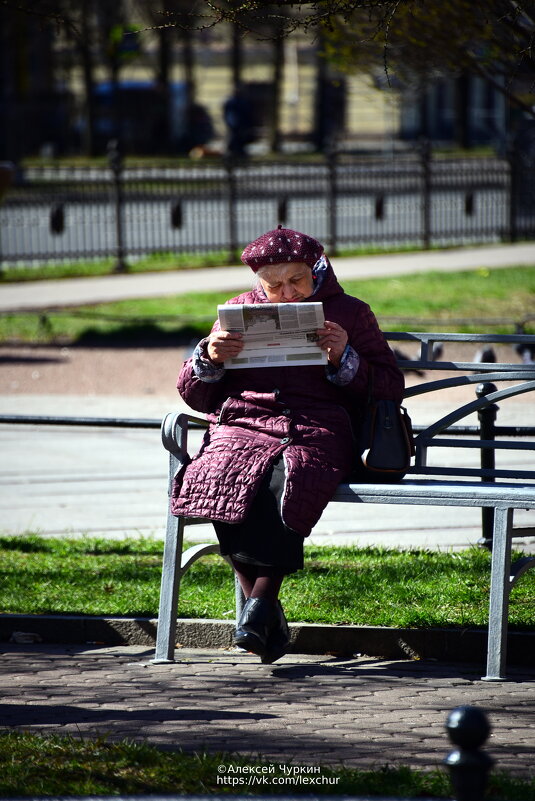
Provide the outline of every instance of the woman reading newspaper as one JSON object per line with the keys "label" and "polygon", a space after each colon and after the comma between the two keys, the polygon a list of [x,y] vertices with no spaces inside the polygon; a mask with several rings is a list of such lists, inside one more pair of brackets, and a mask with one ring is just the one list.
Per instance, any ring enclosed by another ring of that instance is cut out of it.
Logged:
{"label": "woman reading newspaper", "polygon": [[272,663],[286,652],[289,642],[288,627],[278,595],[285,575],[303,568],[303,544],[340,482],[348,478],[354,464],[353,428],[367,399],[369,369],[373,366],[375,396],[401,401],[404,378],[368,304],[343,292],[321,244],[313,237],[281,227],[264,234],[245,248],[241,259],[257,275],[254,289],[229,300],[227,304],[256,304],[321,303],[325,320],[315,332],[316,350],[325,363],[273,366],[245,358],[243,368],[234,362],[245,352],[247,334],[242,330],[223,330],[217,321],[208,337],[202,340],[180,372],[177,385],[182,398],[193,409],[207,414],[210,424],[199,452],[180,472],[175,481],[171,503],[173,513],[212,520],[223,554],[230,558],[246,599],[234,638],[235,644],[260,656],[263,663]]}

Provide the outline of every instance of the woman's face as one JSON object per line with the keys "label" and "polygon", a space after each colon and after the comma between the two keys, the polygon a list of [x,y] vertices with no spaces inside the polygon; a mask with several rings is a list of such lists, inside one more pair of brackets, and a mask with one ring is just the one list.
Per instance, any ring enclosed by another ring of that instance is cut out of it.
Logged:
{"label": "woman's face", "polygon": [[314,290],[314,285],[311,268],[305,263],[292,262],[271,265],[261,268],[258,272],[258,277],[266,295],[269,301],[274,303],[295,302],[300,302],[311,296]]}

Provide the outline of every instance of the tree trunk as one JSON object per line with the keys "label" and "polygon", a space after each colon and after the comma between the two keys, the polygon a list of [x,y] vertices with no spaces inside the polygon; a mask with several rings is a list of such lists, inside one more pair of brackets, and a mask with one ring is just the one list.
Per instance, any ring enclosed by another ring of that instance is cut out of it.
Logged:
{"label": "tree trunk", "polygon": [[194,73],[194,56],[192,36],[192,31],[183,30],[181,33],[183,57],[183,61],[184,77],[187,88],[189,101],[191,105],[195,100],[196,91]]}
{"label": "tree trunk", "polygon": [[81,56],[84,88],[85,124],[83,130],[83,152],[89,156],[97,155],[96,139],[95,134],[96,115],[94,87],[93,62],[91,48],[92,39],[89,19],[88,2],[84,0],[81,6],[81,23],[82,37],[76,42]]}
{"label": "tree trunk", "polygon": [[327,124],[325,112],[325,87],[327,79],[327,63],[322,54],[322,41],[320,37],[316,53],[316,84],[314,104],[314,128],[312,132],[312,139],[316,150],[320,153],[326,151],[327,141]]}
{"label": "tree trunk", "polygon": [[182,147],[189,150],[192,145],[193,139],[194,115],[194,107],[196,96],[196,89],[194,73],[194,56],[192,36],[192,31],[183,30],[181,32],[183,56],[183,61],[184,77],[186,85],[186,121],[186,130]]}
{"label": "tree trunk", "polygon": [[280,115],[284,59],[284,42],[282,36],[278,35],[274,41],[273,48],[274,67],[273,72],[272,114],[270,122],[269,145],[270,151],[274,153],[280,152],[281,147]]}
{"label": "tree trunk", "polygon": [[455,139],[458,146],[465,149],[469,149],[472,144],[469,115],[470,105],[470,77],[468,73],[464,71],[455,79],[455,118],[454,122],[455,128]]}
{"label": "tree trunk", "polygon": [[170,152],[171,148],[171,103],[170,80],[171,50],[170,32],[168,28],[161,28],[158,32],[159,43],[158,50],[158,63],[157,82],[159,90],[161,93],[162,104],[161,119],[158,120],[157,129],[159,139],[158,148],[161,152]]}
{"label": "tree trunk", "polygon": [[232,76],[232,82],[233,92],[237,91],[242,81],[243,59],[243,55],[242,40],[239,28],[235,23],[232,28],[231,68]]}

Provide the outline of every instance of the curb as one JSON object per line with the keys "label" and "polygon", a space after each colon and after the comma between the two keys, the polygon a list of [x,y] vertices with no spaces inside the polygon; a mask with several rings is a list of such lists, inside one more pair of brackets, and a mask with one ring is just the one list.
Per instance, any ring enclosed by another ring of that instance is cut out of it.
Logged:
{"label": "curb", "polygon": [[[290,623],[291,643],[288,653],[352,655],[356,653],[388,659],[430,659],[459,662],[485,662],[487,647],[487,628],[455,629],[430,628],[416,629],[344,625],[339,626],[305,623]],[[0,641],[21,644],[38,643],[112,646],[117,645],[137,645],[153,647],[156,639],[157,619],[143,618],[42,615],[0,615]],[[176,641],[178,647],[199,648],[233,648],[232,637],[235,624],[225,620],[179,619],[177,625]],[[507,664],[531,667],[535,666],[535,632],[523,632],[509,631],[507,643]]]}

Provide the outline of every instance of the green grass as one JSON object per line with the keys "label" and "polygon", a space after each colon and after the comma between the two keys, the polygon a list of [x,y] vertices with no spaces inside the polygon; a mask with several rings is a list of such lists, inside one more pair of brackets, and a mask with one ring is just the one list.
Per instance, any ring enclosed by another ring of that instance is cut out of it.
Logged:
{"label": "green grass", "polygon": [[[91,259],[71,262],[63,260],[53,261],[38,265],[28,265],[22,264],[15,266],[5,263],[0,270],[0,284],[20,283],[22,281],[45,281],[66,278],[88,278],[114,274],[116,259],[110,258],[103,259]],[[232,264],[242,266],[237,253],[233,259],[228,250],[220,250],[201,253],[188,253],[158,252],[128,261],[126,273],[141,273],[162,272],[172,270],[195,270],[207,267],[225,267]],[[340,257],[349,256],[370,256],[388,253],[404,253],[422,250],[417,241],[410,244],[395,247],[376,245],[366,245],[356,248],[350,248],[338,254]],[[445,248],[431,248],[444,250]]]}
{"label": "green grass", "polygon": [[[429,272],[396,278],[382,278],[343,282],[346,291],[366,300],[379,318],[403,317],[403,323],[388,326],[392,329],[405,329],[409,320],[411,330],[429,330],[477,332],[482,330],[481,318],[488,320],[485,330],[495,333],[512,333],[514,321],[521,321],[533,315],[535,307],[535,265],[445,273]],[[228,298],[229,292],[193,292],[183,295],[159,298],[129,300],[68,309],[56,312],[5,315],[0,317],[0,342],[71,343],[95,345],[117,341],[124,345],[158,343],[175,345],[180,342],[204,335],[208,331],[215,314],[216,306]],[[526,326],[526,332],[535,331],[535,320]],[[248,285],[249,275],[244,273],[244,287]]]}
{"label": "green grass", "polygon": [[[115,260],[111,258],[71,262],[55,262],[38,266],[13,266],[5,265],[0,272],[0,284],[41,280],[53,280],[78,277],[96,277],[114,274]],[[156,253],[131,262],[128,266],[128,274],[140,273],[218,267],[227,265],[229,261],[228,253],[224,250],[200,254],[192,253],[179,254],[171,253]]]}
{"label": "green grass", "polygon": [[[487,624],[490,568],[490,556],[486,550],[472,549],[457,553],[428,551],[402,551],[380,548],[308,547],[305,553],[305,569],[286,578],[281,596],[289,621],[405,627],[459,627],[482,626]],[[159,541],[145,538],[116,541],[101,539],[77,538],[59,539],[27,535],[0,537],[0,612],[16,614],[69,614],[146,616],[157,616],[163,544]],[[187,618],[233,619],[234,589],[229,566],[217,556],[206,556],[188,570],[181,584],[181,616]],[[531,571],[512,589],[509,616],[511,629],[532,629],[535,624],[535,572]]]}
{"label": "green grass", "polygon": [[[22,265],[13,266],[5,263],[0,270],[0,283],[15,283],[39,280],[54,280],[78,277],[96,277],[114,274],[116,261],[112,257],[103,259],[82,260],[71,262],[63,260],[50,262],[39,265]],[[242,264],[238,256],[232,258],[227,250],[192,253],[157,252],[143,257],[130,260],[127,264],[126,273],[152,272],[219,267]],[[423,249],[416,243],[395,247],[389,247],[370,245],[345,250],[338,256],[366,256],[380,254],[418,251]]]}
{"label": "green grass", "polygon": [[[319,766],[319,771],[309,775],[320,780],[312,786],[303,782],[289,784],[279,762],[274,763],[261,759],[250,759],[234,754],[184,753],[180,751],[164,751],[148,744],[126,740],[110,743],[103,736],[91,740],[80,737],[32,734],[28,732],[0,731],[0,794],[19,797],[23,795],[110,795],[172,793],[176,795],[210,795],[214,794],[281,795],[393,796],[407,798],[424,797],[451,798],[451,785],[445,769],[417,770],[402,766],[387,766],[374,770]],[[503,772],[490,774],[487,797],[507,801],[535,801],[535,780],[515,778]],[[223,775],[217,768],[222,765],[234,769],[226,775],[239,779],[248,775],[267,776],[271,784],[240,786],[218,783],[217,779]],[[247,774],[240,768],[266,768],[266,773]],[[285,766],[288,770],[299,765],[289,760]]]}
{"label": "green grass", "polygon": [[216,313],[216,306],[229,298],[229,292],[209,293],[189,293],[183,296],[121,301],[69,309],[52,313],[10,314],[0,316],[0,343],[17,342],[77,344],[93,346],[111,344],[115,341],[122,345],[137,346],[145,344],[175,345],[185,341],[203,336],[209,331]]}
{"label": "green grass", "polygon": [[452,318],[486,318],[493,320],[504,318],[519,320],[535,314],[535,263],[534,266],[471,270],[448,273],[438,272],[429,272],[396,278],[376,279],[343,282],[345,290],[366,300],[379,316],[402,316],[440,320],[447,326]]}

